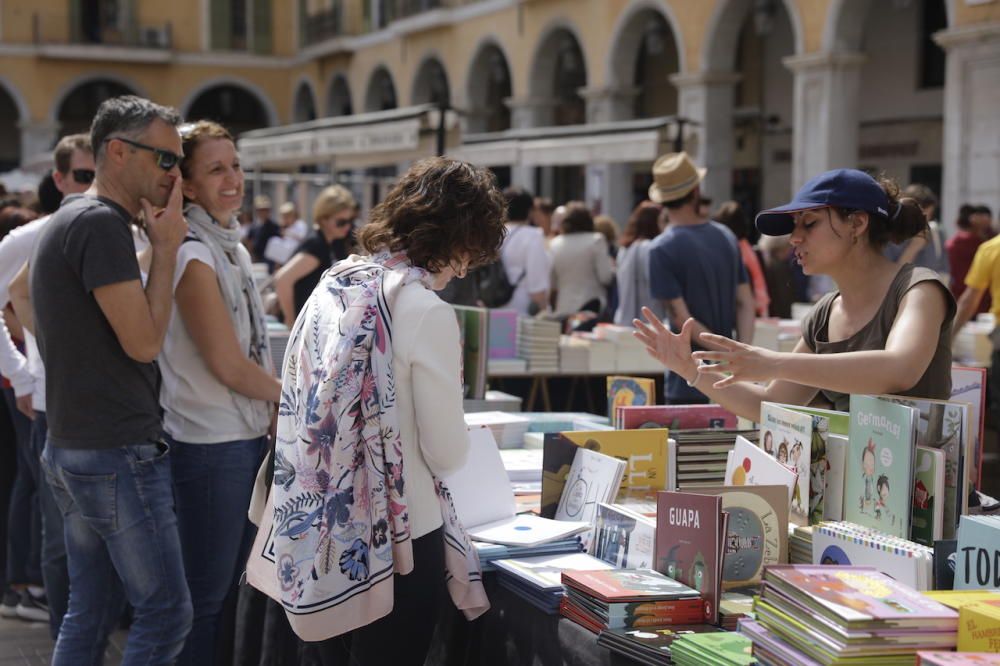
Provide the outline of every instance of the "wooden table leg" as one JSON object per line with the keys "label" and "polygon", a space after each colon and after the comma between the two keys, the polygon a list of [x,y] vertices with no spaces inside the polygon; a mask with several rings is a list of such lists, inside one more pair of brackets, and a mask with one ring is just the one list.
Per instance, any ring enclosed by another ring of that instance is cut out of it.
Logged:
{"label": "wooden table leg", "polygon": [[547,380],[548,382],[548,377],[539,377],[538,379],[541,383],[541,387],[543,406],[546,412],[552,412],[552,405]]}

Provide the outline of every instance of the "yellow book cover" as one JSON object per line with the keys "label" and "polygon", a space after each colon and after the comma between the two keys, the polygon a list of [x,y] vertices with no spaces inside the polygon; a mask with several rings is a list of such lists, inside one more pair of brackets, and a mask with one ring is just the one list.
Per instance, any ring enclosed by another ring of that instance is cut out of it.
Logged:
{"label": "yellow book cover", "polygon": [[958,652],[985,652],[1000,653],[1000,600],[981,601],[963,606],[959,612]]}
{"label": "yellow book cover", "polygon": [[624,376],[608,376],[606,380],[608,405],[608,416],[616,427],[616,407],[621,406],[647,406],[655,404],[656,393],[655,380],[651,378]]}
{"label": "yellow book cover", "polygon": [[1000,590],[938,590],[934,591],[925,591],[923,594],[936,601],[953,609],[958,610],[967,605],[982,601],[1000,601]]}
{"label": "yellow book cover", "polygon": [[589,431],[573,431],[546,434],[543,448],[543,463],[541,513],[542,517],[552,517],[558,503],[577,448],[584,447],[624,460],[626,467],[620,493],[639,490],[652,491],[669,489],[670,465],[668,439],[669,429],[660,429]]}

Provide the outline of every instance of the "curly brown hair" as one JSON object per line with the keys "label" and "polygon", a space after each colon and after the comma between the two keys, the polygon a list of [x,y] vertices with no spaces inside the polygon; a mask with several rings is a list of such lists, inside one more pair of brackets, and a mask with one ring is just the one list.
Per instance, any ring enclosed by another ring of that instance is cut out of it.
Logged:
{"label": "curly brown hair", "polygon": [[178,128],[182,141],[183,157],[179,164],[182,176],[186,178],[190,177],[190,168],[195,151],[201,143],[211,139],[224,139],[236,144],[233,136],[225,127],[218,123],[210,120],[200,120],[195,122],[182,125]]}
{"label": "curly brown hair", "polygon": [[488,170],[458,160],[436,157],[417,162],[405,173],[383,201],[371,211],[368,223],[360,231],[358,240],[362,248],[370,254],[384,249],[393,252],[405,251],[413,264],[432,272],[438,272],[463,257],[468,257],[470,268],[496,261],[506,232],[506,201],[497,186],[495,176]]}

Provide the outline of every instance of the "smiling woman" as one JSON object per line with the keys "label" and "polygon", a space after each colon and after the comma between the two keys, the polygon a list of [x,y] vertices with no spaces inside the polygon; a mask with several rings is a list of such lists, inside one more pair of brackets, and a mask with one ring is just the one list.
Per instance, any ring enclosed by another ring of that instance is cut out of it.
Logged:
{"label": "smiling woman", "polygon": [[178,663],[203,664],[213,663],[216,627],[223,602],[246,555],[244,543],[250,526],[245,518],[255,474],[267,447],[266,436],[281,387],[273,373],[263,308],[254,283],[249,254],[240,241],[240,229],[236,217],[244,195],[244,177],[233,140],[227,129],[208,120],[180,127],[184,156],[180,163],[189,233],[178,252],[174,282],[175,307],[160,358],[164,427],[170,443],[178,525],[186,574],[194,608],[194,624]]}
{"label": "smiling woman", "polygon": [[761,401],[808,405],[819,392],[838,410],[846,410],[850,393],[896,394],[945,399],[950,398],[950,333],[956,303],[935,272],[908,264],[900,267],[883,257],[880,249],[889,241],[899,242],[925,232],[927,223],[915,200],[899,197],[898,187],[889,180],[878,181],[861,171],[845,169],[823,173],[806,183],[789,204],[759,213],[756,224],[763,235],[787,236],[806,275],[826,274],[833,278],[839,288],[819,301],[802,323],[803,336],[790,354],[753,347],[718,335],[702,334],[699,342],[710,351],[691,352],[692,319],[677,334],[671,333],[648,308],[643,311],[646,322],[635,320],[636,336],[646,344],[648,352],[716,402],[749,419],[758,419]]}

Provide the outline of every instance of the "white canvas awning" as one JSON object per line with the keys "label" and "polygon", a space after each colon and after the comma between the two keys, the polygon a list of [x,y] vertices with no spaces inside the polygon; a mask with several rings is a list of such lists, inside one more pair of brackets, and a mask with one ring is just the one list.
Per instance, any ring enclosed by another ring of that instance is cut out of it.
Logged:
{"label": "white canvas awning", "polygon": [[[293,168],[309,164],[332,163],[338,170],[389,165],[435,155],[440,109],[430,104],[399,109],[325,119],[244,133],[238,141],[241,158],[246,168],[274,169]],[[452,112],[446,112],[445,129],[451,139],[457,141],[457,120]]]}
{"label": "white canvas awning", "polygon": [[450,152],[451,156],[477,164],[487,166],[532,166],[583,165],[601,163],[653,162],[659,155],[670,151],[676,119],[672,117],[561,127],[550,127],[508,131],[490,134],[468,135],[462,144]]}

